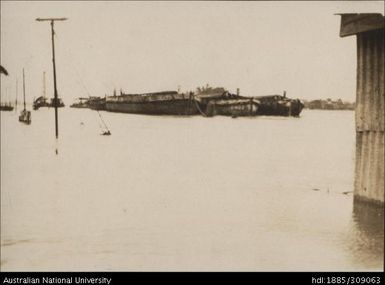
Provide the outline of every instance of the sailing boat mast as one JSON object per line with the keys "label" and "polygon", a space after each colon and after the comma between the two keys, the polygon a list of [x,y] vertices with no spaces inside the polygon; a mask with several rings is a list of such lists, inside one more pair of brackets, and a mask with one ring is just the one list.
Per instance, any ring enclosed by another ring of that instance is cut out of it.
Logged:
{"label": "sailing boat mast", "polygon": [[23,69],[23,98],[24,104],[23,102],[24,110],[25,111],[26,109],[25,94],[25,78],[24,67]]}
{"label": "sailing boat mast", "polygon": [[43,98],[46,98],[46,73],[44,70],[43,75]]}
{"label": "sailing boat mast", "polygon": [[26,110],[25,90],[25,72],[23,67],[23,105],[24,109],[21,112],[19,117],[19,121],[29,125],[31,122],[31,112]]}
{"label": "sailing boat mast", "polygon": [[15,107],[15,112],[17,112],[17,107],[18,101],[17,103],[18,95],[18,79],[16,79],[16,92]]}

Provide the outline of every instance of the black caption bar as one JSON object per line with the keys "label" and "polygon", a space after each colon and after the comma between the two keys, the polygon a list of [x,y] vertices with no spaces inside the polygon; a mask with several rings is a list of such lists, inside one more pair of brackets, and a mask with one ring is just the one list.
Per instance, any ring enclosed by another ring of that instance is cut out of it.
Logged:
{"label": "black caption bar", "polygon": [[336,284],[361,285],[384,284],[384,272],[0,272],[1,284],[69,284],[73,285],[100,284],[112,285],[125,284],[133,284],[142,283],[148,281],[154,281],[158,282],[163,281],[179,283],[184,282],[192,282],[211,281],[217,283],[223,281],[239,284],[252,281],[264,282],[260,284],[304,284],[315,285],[319,284],[332,285]]}

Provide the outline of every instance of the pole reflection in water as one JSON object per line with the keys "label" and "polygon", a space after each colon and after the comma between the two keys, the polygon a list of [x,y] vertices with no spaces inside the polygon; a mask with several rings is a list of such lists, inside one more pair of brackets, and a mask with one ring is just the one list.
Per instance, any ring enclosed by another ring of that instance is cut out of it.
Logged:
{"label": "pole reflection in water", "polygon": [[366,265],[374,269],[377,265],[384,262],[384,208],[379,206],[368,204],[364,202],[359,202],[355,201],[353,208],[352,219],[353,222],[352,231],[354,231],[352,235],[352,240],[350,244],[350,249],[354,259],[358,262]]}

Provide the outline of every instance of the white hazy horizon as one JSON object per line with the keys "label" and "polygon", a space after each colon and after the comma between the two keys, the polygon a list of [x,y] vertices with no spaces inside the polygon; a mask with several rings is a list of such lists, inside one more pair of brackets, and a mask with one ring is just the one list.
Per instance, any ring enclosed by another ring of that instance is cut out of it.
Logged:
{"label": "white hazy horizon", "polygon": [[321,98],[341,99],[347,101],[355,101],[356,75],[356,37],[339,38],[340,18],[336,13],[383,13],[383,1],[325,2],[202,2],[122,2],[86,1],[82,2],[68,1],[21,2],[1,1],[1,64],[9,71],[9,76],[1,76],[1,101],[14,100],[16,79],[19,83],[18,98],[22,98],[22,68],[26,70],[26,96],[28,102],[41,95],[43,87],[43,71],[47,73],[47,95],[52,98],[53,90],[50,22],[36,22],[37,17],[67,17],[68,21],[55,23],[56,39],[57,80],[59,95],[68,106],[78,97],[111,95],[114,88],[130,93],[139,93],[174,90],[188,91],[207,84],[214,87],[222,86],[234,93],[238,87],[244,96],[254,96],[270,94],[281,94],[286,89],[288,97],[309,100]]}

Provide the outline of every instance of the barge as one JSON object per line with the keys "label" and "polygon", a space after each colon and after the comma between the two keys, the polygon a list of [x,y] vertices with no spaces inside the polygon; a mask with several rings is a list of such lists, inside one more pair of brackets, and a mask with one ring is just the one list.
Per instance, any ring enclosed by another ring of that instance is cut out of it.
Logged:
{"label": "barge", "polygon": [[239,95],[239,89],[236,94],[232,94],[223,88],[216,88],[206,87],[204,88],[198,88],[196,93],[191,92],[185,93],[180,93],[176,91],[168,91],[138,94],[127,94],[121,91],[118,96],[115,90],[112,96],[99,97],[79,98],[78,102],[71,105],[74,108],[89,108],[95,110],[104,110],[114,112],[154,115],[176,115],[180,116],[201,115],[209,117],[218,115],[235,117],[242,116],[257,116],[261,115],[282,116],[293,116],[298,117],[305,105],[298,99],[290,99],[286,97],[286,91],[283,95],[273,95],[249,97]]}
{"label": "barge", "polygon": [[78,100],[74,103],[69,106],[72,108],[88,108],[94,110],[106,110],[106,98],[93,96],[91,96],[87,98],[82,97],[78,98]]}
{"label": "barge", "polygon": [[258,115],[273,116],[291,116],[298,117],[304,107],[304,105],[302,101],[298,99],[293,99],[287,98],[285,92],[284,95],[274,95],[260,96],[252,97],[260,102],[260,107],[258,111]]}
{"label": "barge", "polygon": [[[51,98],[49,101],[47,97],[39,96],[33,103],[33,110],[37,110],[42,107],[55,107],[55,98]],[[58,98],[57,101],[57,107],[65,107],[65,105],[61,98]]]}
{"label": "barge", "polygon": [[194,101],[193,95],[192,93],[186,94],[173,91],[160,92],[139,94],[127,94],[121,93],[120,95],[106,96],[106,111],[138,114],[159,115],[195,115],[199,113]]}

